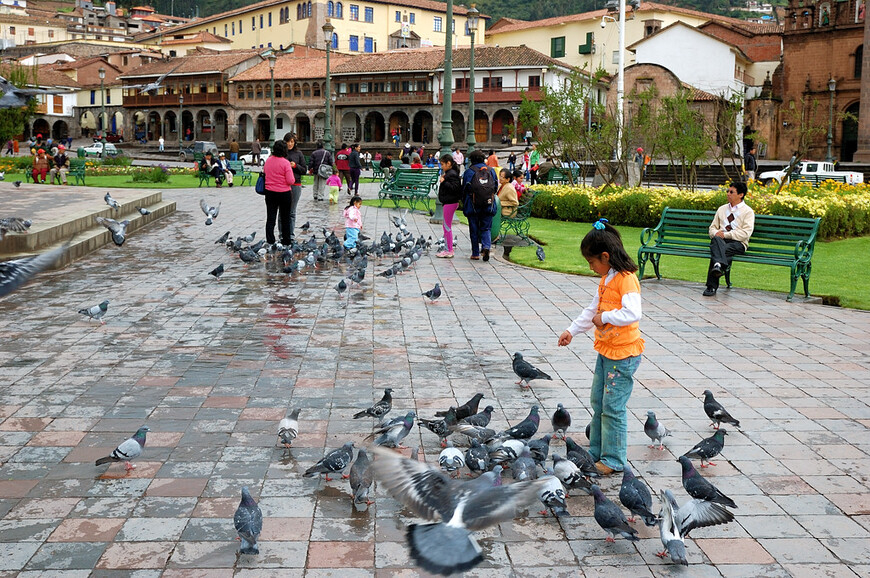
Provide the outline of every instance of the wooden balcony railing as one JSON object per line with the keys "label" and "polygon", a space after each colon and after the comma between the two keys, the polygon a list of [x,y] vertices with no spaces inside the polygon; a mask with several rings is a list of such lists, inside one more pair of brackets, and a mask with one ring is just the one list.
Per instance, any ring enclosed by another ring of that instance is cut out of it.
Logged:
{"label": "wooden balcony railing", "polygon": [[359,105],[368,104],[391,103],[423,104],[432,103],[432,91],[411,91],[409,92],[387,92],[347,93],[338,95],[336,102],[337,105]]}
{"label": "wooden balcony railing", "polygon": [[[135,95],[125,95],[123,98],[123,106],[130,107],[179,106],[179,94],[167,94],[151,96],[147,94],[139,94]],[[184,94],[184,106],[193,105],[206,105],[211,104],[224,105],[228,104],[228,94],[223,92],[205,93]]]}
{"label": "wooden balcony railing", "polygon": [[[541,96],[540,87],[491,87],[483,88],[479,87],[475,89],[475,103],[508,102],[521,102],[524,93],[529,100],[540,100]],[[467,103],[469,99],[469,88],[461,88],[452,90],[452,101],[456,103]]]}

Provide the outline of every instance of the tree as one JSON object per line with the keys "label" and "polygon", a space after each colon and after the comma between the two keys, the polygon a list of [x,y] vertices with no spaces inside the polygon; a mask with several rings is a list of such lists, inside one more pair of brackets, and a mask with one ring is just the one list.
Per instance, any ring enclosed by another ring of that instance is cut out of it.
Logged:
{"label": "tree", "polygon": [[682,88],[674,96],[664,97],[660,100],[660,106],[655,118],[658,129],[657,149],[666,156],[679,188],[686,186],[693,190],[696,182],[696,170],[698,162],[705,158],[715,143],[703,116],[700,112],[689,105],[689,92]]}
{"label": "tree", "polygon": [[[37,102],[33,97],[26,107],[18,108],[0,109],[0,143],[4,143],[11,138],[23,133],[27,120],[35,113]],[[12,84],[19,87],[37,85],[37,67],[28,67],[17,65],[3,66],[0,70],[0,75]]]}

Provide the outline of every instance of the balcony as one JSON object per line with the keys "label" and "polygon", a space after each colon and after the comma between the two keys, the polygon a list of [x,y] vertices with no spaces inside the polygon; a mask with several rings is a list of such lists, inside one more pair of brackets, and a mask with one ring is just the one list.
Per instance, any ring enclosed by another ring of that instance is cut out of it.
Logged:
{"label": "balcony", "polygon": [[[123,100],[123,106],[127,107],[142,108],[163,106],[174,107],[179,107],[179,94],[166,94],[151,96],[147,94],[138,94],[136,95],[124,95]],[[228,94],[223,92],[215,92],[213,93],[200,93],[184,94],[184,106],[205,105],[228,105]]]}
{"label": "balcony", "polygon": [[431,91],[411,91],[405,92],[344,93],[337,96],[336,105],[340,106],[363,105],[374,105],[390,103],[401,104],[432,104],[433,95]]}
{"label": "balcony", "polygon": [[[523,92],[529,100],[540,100],[542,97],[540,87],[503,87],[481,88],[479,87],[475,89],[475,104],[488,103],[501,103],[522,102]],[[468,103],[469,97],[469,88],[453,89],[452,103]]]}

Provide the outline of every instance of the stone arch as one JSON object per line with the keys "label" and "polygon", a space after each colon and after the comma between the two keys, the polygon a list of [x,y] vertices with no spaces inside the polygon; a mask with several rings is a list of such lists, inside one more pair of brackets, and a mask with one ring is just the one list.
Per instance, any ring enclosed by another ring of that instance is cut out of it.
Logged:
{"label": "stone arch", "polygon": [[[195,120],[193,112],[189,110],[183,110],[181,118],[181,127],[183,138],[183,140],[193,141],[196,140],[197,136]],[[190,132],[188,134],[188,128]]]}
{"label": "stone arch", "polygon": [[68,124],[62,120],[58,120],[53,123],[52,128],[51,135],[54,140],[58,140],[69,136],[69,129]]}
{"label": "stone arch", "polygon": [[841,134],[840,153],[839,157],[841,162],[852,162],[857,149],[858,137],[858,121],[860,109],[859,102],[853,102],[843,111],[851,115],[844,118],[842,122],[840,134]]}
{"label": "stone arch", "polygon": [[489,117],[485,111],[479,109],[475,109],[474,114],[474,121],[475,139],[479,142],[490,142],[489,129]]}
{"label": "stone arch", "polygon": [[514,121],[513,114],[509,111],[505,109],[499,109],[494,114],[492,118],[492,137],[493,141],[500,141],[502,136],[506,136],[508,139],[512,139],[515,135],[509,130],[509,126],[514,125]]}
{"label": "stone arch", "polygon": [[178,119],[176,111],[172,110],[168,110],[163,117],[163,128],[162,133],[166,141],[179,141],[178,123]]}
{"label": "stone arch", "polygon": [[336,137],[336,141],[342,141],[351,144],[349,143],[359,142],[362,134],[360,118],[355,112],[347,112],[342,116],[339,133]]}
{"label": "stone arch", "polygon": [[433,118],[431,112],[424,110],[419,110],[414,116],[411,131],[411,140],[415,142],[421,142],[427,145],[433,138]]}
{"label": "stone arch", "polygon": [[[276,134],[282,135],[286,132],[295,132],[293,121],[287,113],[282,112],[276,114],[275,122],[276,124]],[[277,84],[276,87],[277,90]]]}
{"label": "stone arch", "polygon": [[247,114],[241,114],[238,118],[238,128],[239,140],[251,142],[254,140],[254,125],[252,117]]}
{"label": "stone arch", "polygon": [[213,129],[212,136],[212,140],[216,142],[224,142],[229,140],[228,121],[228,113],[223,109],[216,109],[213,115],[212,124]]}
{"label": "stone arch", "polygon": [[210,111],[203,109],[196,112],[196,127],[195,131],[197,135],[201,135],[204,140],[214,140],[213,135],[213,125]]}
{"label": "stone arch", "polygon": [[465,135],[466,131],[465,124],[465,116],[459,111],[454,109],[451,114],[453,138],[454,142],[465,142],[466,138]]}
{"label": "stone arch", "polygon": [[364,124],[363,135],[364,142],[385,142],[387,139],[387,134],[385,130],[385,119],[381,113],[376,111],[371,111],[366,115]]}
{"label": "stone arch", "polygon": [[120,111],[115,111],[111,116],[109,120],[109,130],[117,134],[124,136],[124,114]]}
{"label": "stone arch", "polygon": [[255,136],[261,140],[261,141],[270,142],[270,118],[268,114],[262,113],[257,116],[255,130]]}
{"label": "stone arch", "polygon": [[163,134],[160,113],[157,111],[150,111],[147,116],[145,130],[147,140],[158,140]]}
{"label": "stone arch", "polygon": [[80,115],[79,121],[79,125],[82,135],[87,137],[88,136],[96,131],[96,117],[91,111],[87,110]]}
{"label": "stone arch", "polygon": [[43,118],[35,118],[32,125],[32,130],[31,134],[35,137],[36,135],[41,134],[44,138],[48,138],[51,133],[50,130],[50,126],[47,120]]}
{"label": "stone arch", "polygon": [[398,130],[399,137],[401,142],[406,142],[410,140],[410,125],[408,117],[406,113],[402,111],[395,111],[390,115],[389,122],[389,133],[391,138]]}
{"label": "stone arch", "polygon": [[[300,112],[296,114],[295,121],[296,131],[298,139],[298,142],[306,142],[312,140],[312,128],[310,118],[304,113]],[[322,138],[321,134],[315,138]]]}

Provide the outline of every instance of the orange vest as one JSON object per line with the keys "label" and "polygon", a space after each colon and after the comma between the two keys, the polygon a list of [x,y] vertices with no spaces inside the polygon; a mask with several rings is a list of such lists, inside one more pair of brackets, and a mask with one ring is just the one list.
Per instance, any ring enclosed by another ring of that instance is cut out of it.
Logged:
{"label": "orange vest", "polygon": [[[602,327],[596,327],[594,348],[602,355],[610,359],[619,360],[639,355],[644,351],[644,341],[641,337],[638,321],[626,326],[615,326],[607,323]],[[622,272],[615,275],[609,284],[605,284],[606,276],[602,277],[599,286],[599,298],[598,313],[622,308],[622,296],[633,292],[640,293],[640,286],[637,276],[628,272]]]}

